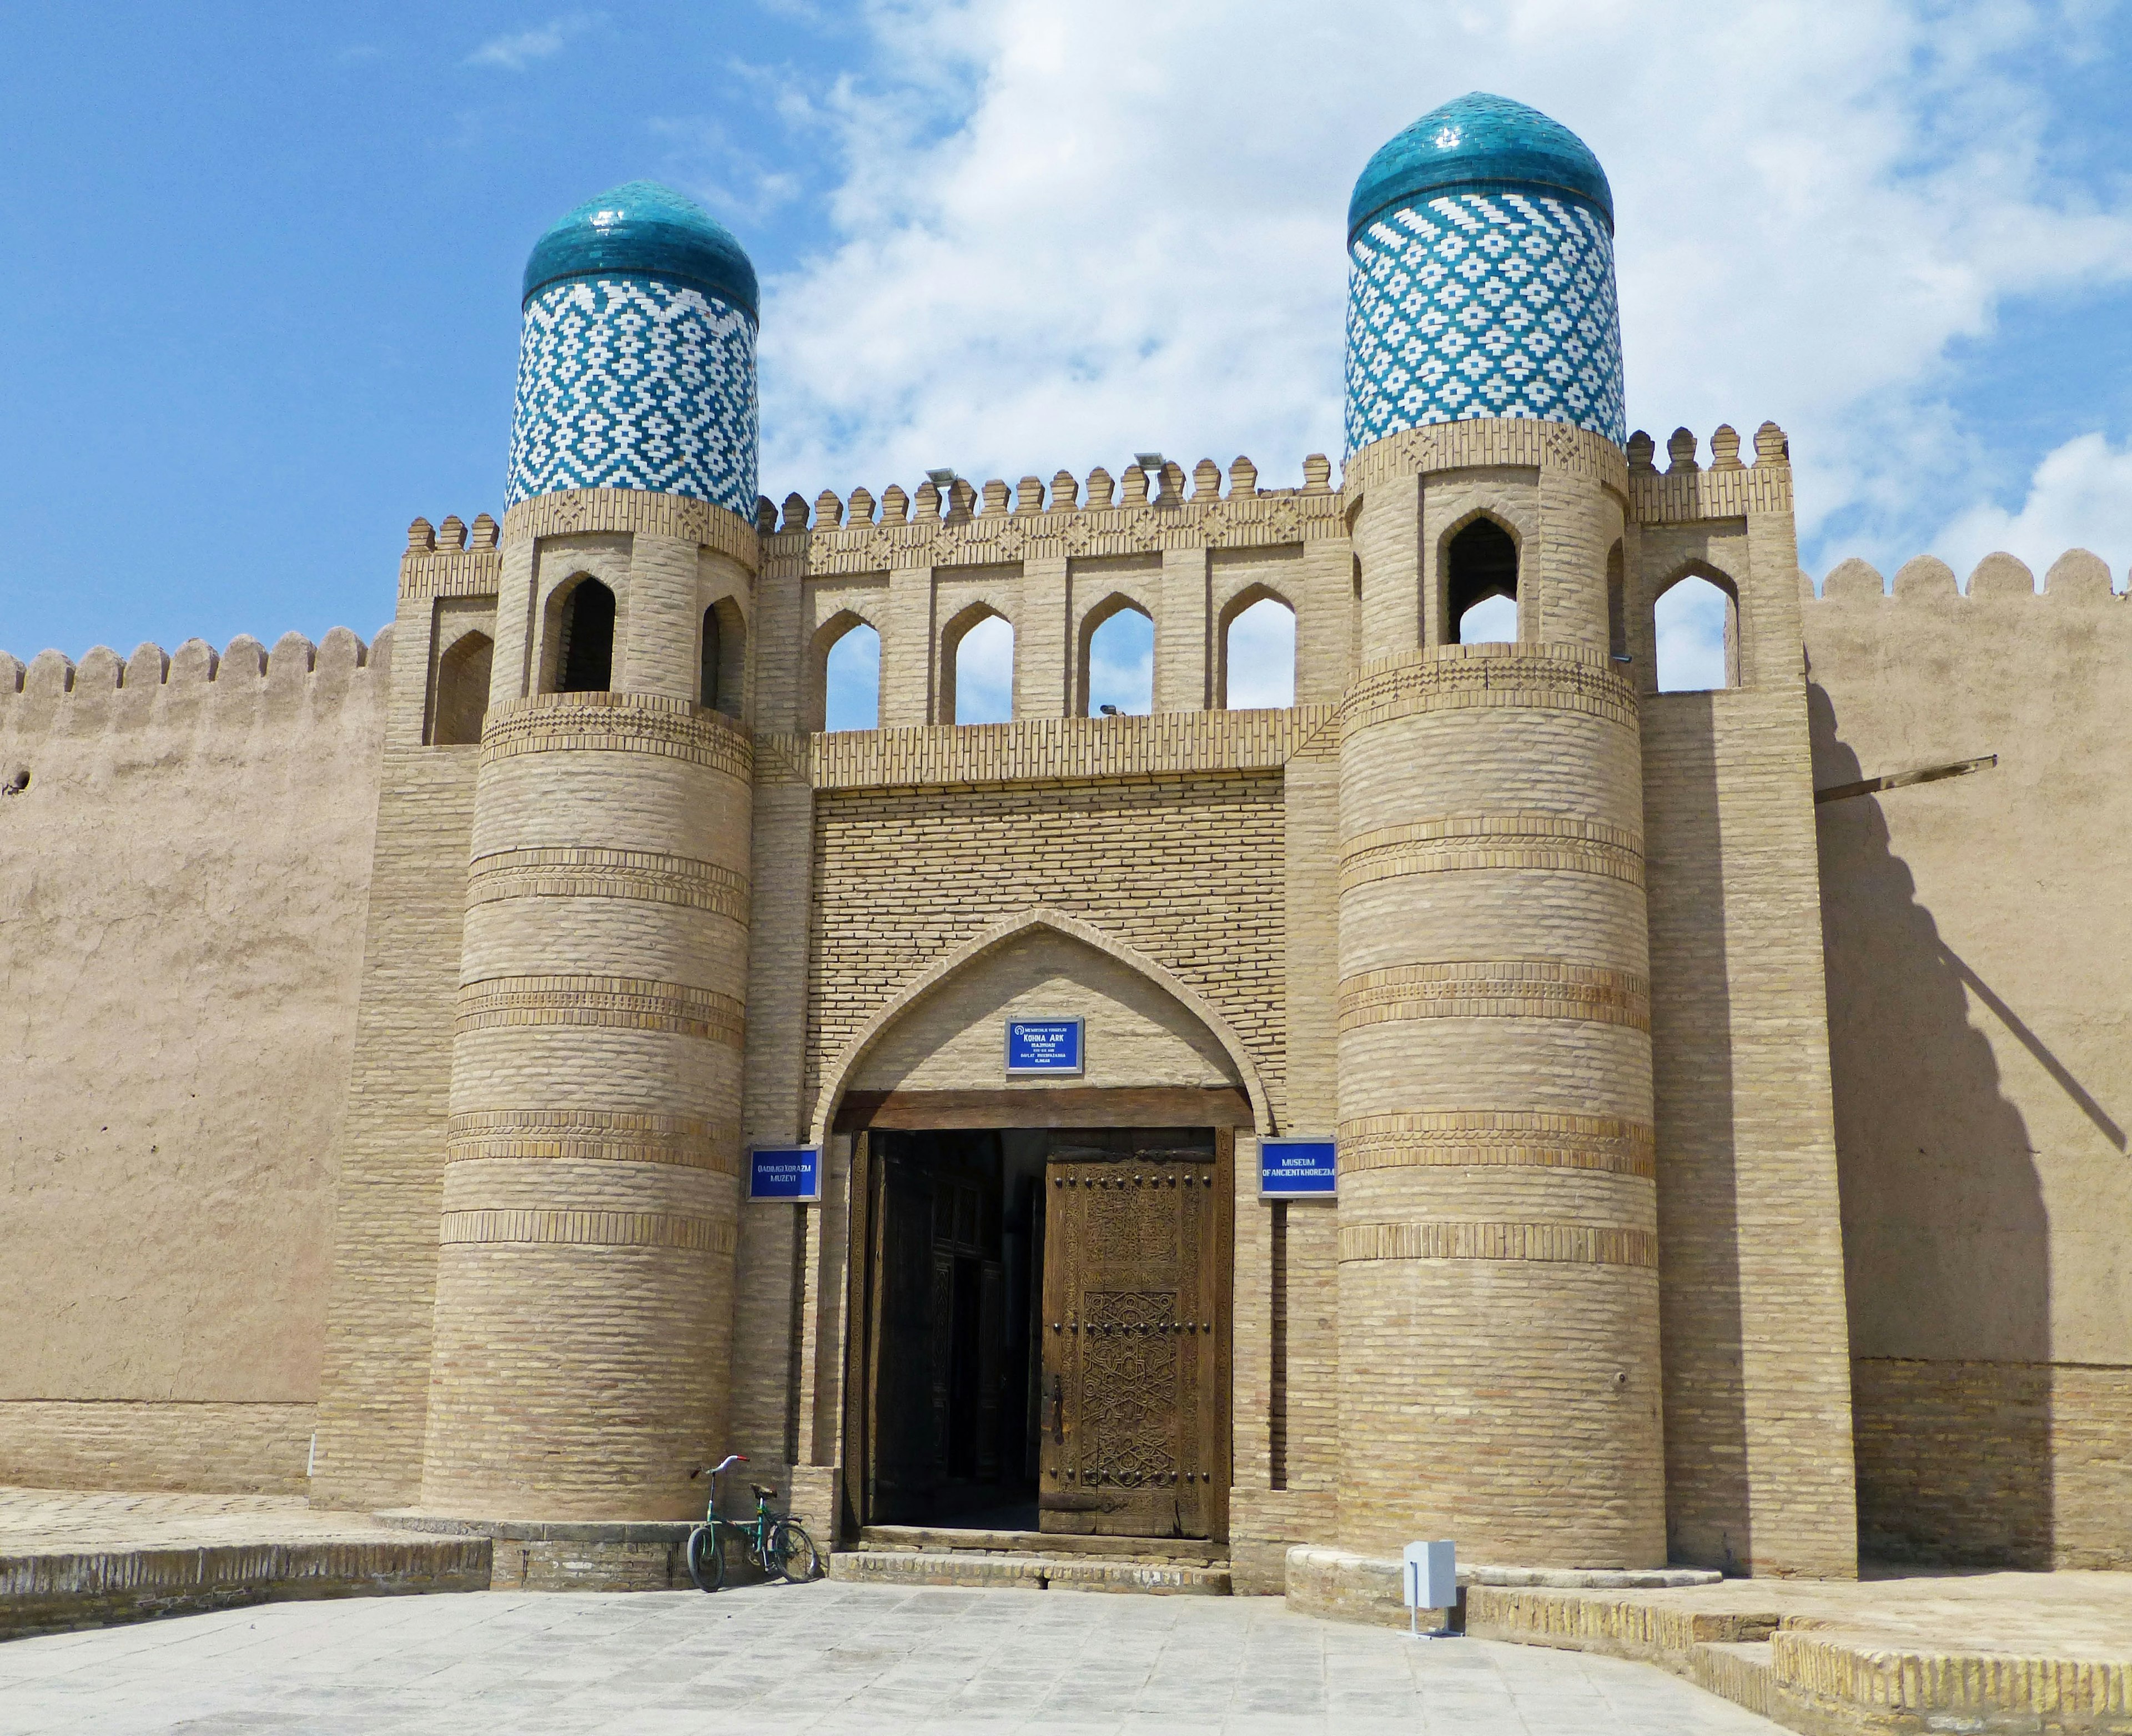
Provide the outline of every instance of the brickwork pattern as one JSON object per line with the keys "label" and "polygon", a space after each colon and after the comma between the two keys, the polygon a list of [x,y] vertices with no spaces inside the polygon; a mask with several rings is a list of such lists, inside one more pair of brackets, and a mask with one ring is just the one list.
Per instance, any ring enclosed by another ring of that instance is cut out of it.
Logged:
{"label": "brickwork pattern", "polygon": [[924,790],[824,791],[817,798],[808,1091],[818,1090],[824,1068],[902,985],[936,958],[999,921],[1039,904],[1069,912],[1153,958],[1218,1008],[1248,1052],[1284,1117],[1282,803],[1278,775],[1236,774],[971,789],[948,801]]}
{"label": "brickwork pattern", "polygon": [[0,1401],[0,1483],[55,1489],[204,1491],[235,1494],[302,1494],[306,1488],[310,1442],[318,1415],[312,1403],[106,1401]]}
{"label": "brickwork pattern", "polygon": [[1817,886],[1813,867],[1816,816],[1801,751],[1808,722],[1800,669],[1797,565],[1782,434],[1765,425],[1753,468],[1684,469],[1654,480],[1673,492],[1670,512],[1745,511],[1748,516],[1633,530],[1626,563],[1631,652],[1649,680],[1648,625],[1658,590],[1689,557],[1733,583],[1740,597],[1740,688],[1707,693],[1645,693],[1643,731],[1666,1393],[1669,1534],[1674,1561],[1735,1571],[1840,1578],[1855,1572],[1856,1532],[1850,1456],[1850,1376]]}
{"label": "brickwork pattern", "polygon": [[1852,1365],[1861,1552],[1874,1559],[1940,1566],[2123,1570],[2132,1561],[2132,1513],[2124,1499],[2132,1462],[2125,1419],[2132,1413],[2132,1368],[1859,1357]]}
{"label": "brickwork pattern", "polygon": [[[1385,613],[1373,642],[1388,655],[1359,669],[1342,707],[1338,1048],[1343,1173],[1338,1215],[1341,1427],[1339,1528],[1343,1547],[1390,1556],[1410,1536],[1450,1533],[1480,1558],[1544,1566],[1633,1567],[1664,1560],[1655,1219],[1636,699],[1583,624],[1593,588],[1574,572],[1558,578],[1544,557],[1521,563],[1522,644],[1397,650],[1429,631],[1426,618]],[[1387,522],[1362,546],[1362,594],[1419,595],[1418,538]],[[1542,466],[1531,480],[1500,479],[1501,511],[1541,520],[1540,484],[1576,491],[1555,468]],[[1397,494],[1398,470],[1380,463],[1372,488]],[[1582,523],[1573,499],[1545,512]],[[1426,520],[1433,479],[1423,475],[1418,510]]]}

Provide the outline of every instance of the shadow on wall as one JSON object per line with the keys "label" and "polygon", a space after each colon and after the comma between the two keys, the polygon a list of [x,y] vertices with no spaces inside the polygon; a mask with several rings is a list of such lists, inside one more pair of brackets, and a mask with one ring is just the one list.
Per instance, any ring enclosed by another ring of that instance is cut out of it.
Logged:
{"label": "shadow on wall", "polygon": [[1651,962],[1654,982],[1706,984],[1710,990],[1687,1005],[1663,994],[1653,995],[1654,1107],[1659,1134],[1657,1209],[1661,1258],[1669,1561],[1748,1573],[1754,1561],[1741,1341],[1731,1024],[1722,878],[1696,869],[1721,861],[1714,704],[1708,693],[1683,693],[1645,700],[1647,763],[1663,766],[1664,783],[1677,794],[1649,823]]}
{"label": "shadow on wall", "polygon": [[[1901,790],[1826,803],[1817,809],[1834,1107],[1851,1339],[1861,1555],[1872,1560],[1966,1566],[2050,1567],[2054,1536],[2048,1230],[2029,1128],[2005,1095],[1990,1042],[1971,1023],[1972,995],[2064,1081],[2068,1077],[2015,1015],[1944,942],[1904,861],[1894,852],[1880,800],[1903,801]],[[1833,704],[1823,688],[1808,685],[1816,785],[1825,789],[1889,770],[1864,766],[1840,738]]]}

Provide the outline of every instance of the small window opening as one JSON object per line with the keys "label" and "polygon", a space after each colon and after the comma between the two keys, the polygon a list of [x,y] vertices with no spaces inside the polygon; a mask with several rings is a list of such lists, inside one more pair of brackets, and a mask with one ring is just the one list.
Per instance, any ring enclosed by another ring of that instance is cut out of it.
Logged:
{"label": "small window opening", "polygon": [[1727,588],[1693,574],[1674,582],[1657,601],[1653,611],[1656,685],[1659,692],[1697,691],[1731,688],[1739,685],[1738,617],[1736,600]]}
{"label": "small window opening", "polygon": [[703,616],[699,676],[699,704],[738,720],[744,714],[746,623],[735,601],[725,597],[707,608]]}
{"label": "small window opening", "polygon": [[1080,712],[1084,716],[1143,714],[1151,712],[1155,627],[1151,617],[1133,604],[1121,604],[1097,621],[1086,634]]}
{"label": "small window opening", "polygon": [[1010,722],[1013,714],[1014,628],[1002,616],[987,611],[952,637],[944,662],[941,714],[958,725]]}
{"label": "small window opening", "polygon": [[433,741],[436,745],[472,745],[478,743],[489,695],[493,647],[489,635],[476,632],[465,635],[446,650],[439,663]]}
{"label": "small window opening", "polygon": [[862,621],[848,627],[829,646],[824,664],[824,716],[821,727],[828,731],[872,730],[880,727],[880,638],[876,628]]}
{"label": "small window opening", "polygon": [[559,692],[605,692],[611,687],[613,643],[616,620],[616,600],[612,591],[595,578],[581,579],[566,599],[561,618],[559,656],[560,675]]}
{"label": "small window opening", "polygon": [[1232,615],[1227,624],[1222,649],[1220,706],[1231,709],[1286,708],[1294,703],[1295,652],[1295,618],[1294,610],[1282,599],[1269,595],[1260,597]]}
{"label": "small window opening", "polygon": [[1505,529],[1491,519],[1477,519],[1452,538],[1448,552],[1447,611],[1453,642],[1461,644],[1514,641],[1517,635],[1518,554],[1515,543]]}
{"label": "small window opening", "polygon": [[1623,546],[1618,540],[1609,551],[1606,577],[1610,655],[1617,664],[1630,662],[1627,629],[1627,613]]}

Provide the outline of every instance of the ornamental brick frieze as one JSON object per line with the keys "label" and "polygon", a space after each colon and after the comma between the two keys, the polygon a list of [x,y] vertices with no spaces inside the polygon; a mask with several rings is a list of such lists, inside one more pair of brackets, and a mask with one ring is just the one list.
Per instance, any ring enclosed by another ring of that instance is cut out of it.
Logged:
{"label": "ornamental brick frieze", "polygon": [[1638,722],[1637,700],[1632,686],[1607,667],[1603,655],[1564,645],[1527,650],[1492,645],[1447,647],[1447,652],[1411,654],[1366,667],[1349,688],[1341,709],[1343,736],[1405,716],[1463,708],[1554,710],[1582,712],[1633,729]]}
{"label": "ornamental brick frieze", "polygon": [[646,693],[598,692],[536,695],[491,708],[484,725],[480,756],[483,766],[522,754],[557,751],[596,751],[639,753],[681,760],[747,781],[752,778],[752,744],[739,727],[718,713],[682,700]]}
{"label": "ornamental brick frieze", "polygon": [[1641,1268],[1655,1271],[1658,1263],[1657,1237],[1652,1231],[1616,1226],[1563,1223],[1426,1220],[1419,1222],[1370,1222],[1342,1225],[1337,1235],[1337,1259],[1342,1264],[1391,1260],[1482,1260],[1574,1264]]}
{"label": "ornamental brick frieze", "polygon": [[574,1109],[564,1110],[490,1110],[454,1115],[447,1125],[447,1160],[454,1163],[488,1159],[559,1159],[672,1164],[737,1176],[741,1131],[738,1122],[718,1123],[692,1116]]}
{"label": "ornamental brick frieze", "polygon": [[603,897],[655,902],[712,911],[745,925],[749,922],[750,890],[746,877],[717,863],[651,851],[569,846],[550,846],[501,851],[477,859],[470,870],[468,894],[469,906],[519,897]]}
{"label": "ornamental brick frieze", "polygon": [[1344,1120],[1339,1125],[1340,1165],[1343,1172],[1413,1167],[1498,1167],[1583,1170],[1655,1178],[1655,1131],[1652,1125],[1615,1117],[1567,1113],[1491,1110],[1453,1110],[1366,1115]]}
{"label": "ornamental brick frieze", "polygon": [[1640,834],[1603,822],[1547,813],[1515,813],[1508,814],[1444,816],[1366,832],[1343,842],[1341,855],[1342,891],[1375,881],[1409,875],[1481,869],[1540,870],[1597,875],[1640,887],[1645,884]]}
{"label": "ornamental brick frieze", "polygon": [[543,975],[494,978],[464,985],[459,992],[454,1028],[455,1034],[500,1027],[535,1025],[579,1026],[661,1031],[717,1042],[737,1048],[744,1043],[745,1009],[742,1001],[727,995],[682,985],[619,976],[587,975]]}
{"label": "ornamental brick frieze", "polygon": [[1448,1017],[1486,1017],[1556,1019],[1621,1025],[1647,1033],[1649,1027],[1649,989],[1646,978],[1630,972],[1537,960],[1503,960],[1405,965],[1358,973],[1342,981],[1338,991],[1338,1029],[1342,1033],[1377,1023]]}
{"label": "ornamental brick frieze", "polygon": [[677,1214],[573,1209],[508,1208],[447,1211],[441,1214],[439,1242],[444,1245],[503,1244],[655,1247],[731,1253],[736,1245],[736,1229],[732,1224]]}

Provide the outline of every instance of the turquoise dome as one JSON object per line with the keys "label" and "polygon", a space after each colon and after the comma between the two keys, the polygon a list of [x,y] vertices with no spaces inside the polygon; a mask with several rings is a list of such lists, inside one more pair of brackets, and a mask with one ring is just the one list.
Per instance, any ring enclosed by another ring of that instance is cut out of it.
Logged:
{"label": "turquoise dome", "polygon": [[1569,129],[1529,106],[1488,93],[1473,92],[1446,103],[1421,117],[1374,153],[1355,186],[1347,216],[1350,242],[1386,209],[1448,193],[1531,193],[1582,201],[1597,209],[1611,235],[1615,220],[1611,189],[1602,168],[1591,150]]}
{"label": "turquoise dome", "polygon": [[559,281],[608,276],[649,278],[700,291],[742,309],[751,321],[759,320],[757,281],[752,264],[735,237],[694,201],[656,181],[631,180],[572,209],[541,236],[528,260],[523,277],[522,303],[530,304],[539,291]]}

